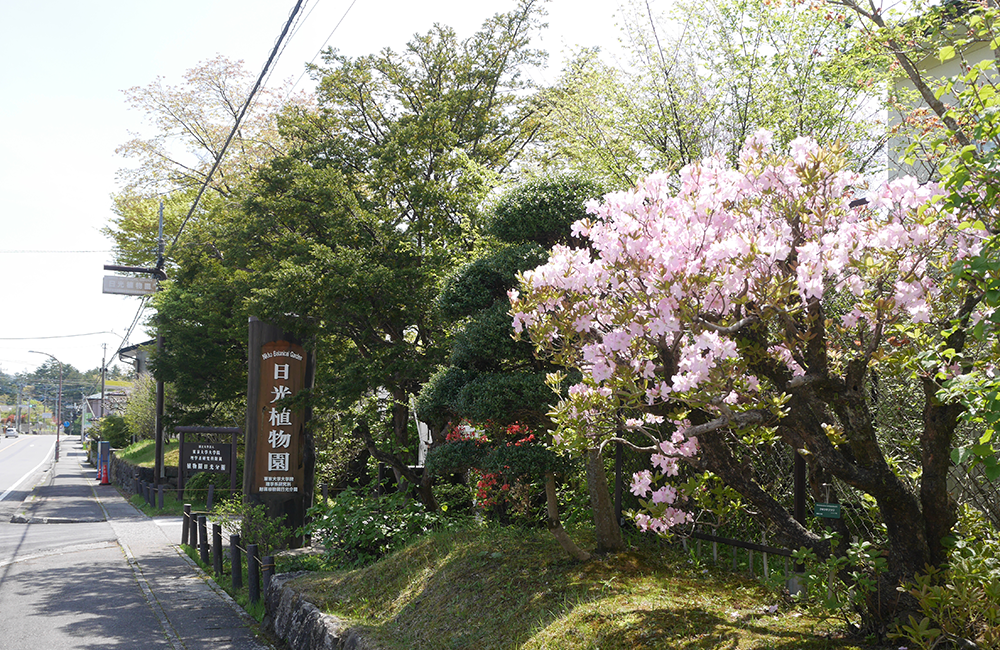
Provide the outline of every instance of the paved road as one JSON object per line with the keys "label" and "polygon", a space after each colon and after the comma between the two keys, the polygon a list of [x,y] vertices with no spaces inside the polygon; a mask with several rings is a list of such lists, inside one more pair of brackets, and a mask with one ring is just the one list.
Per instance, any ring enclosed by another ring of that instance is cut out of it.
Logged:
{"label": "paved road", "polygon": [[52,460],[56,439],[54,435],[21,435],[16,438],[0,438],[0,519],[8,519],[13,512],[30,493],[38,475]]}
{"label": "paved road", "polygon": [[107,648],[187,650],[265,650],[273,647],[254,633],[251,620],[175,546],[180,537],[180,518],[150,518],[137,511],[110,486],[99,486],[78,442],[63,440],[59,462],[49,462],[31,493],[0,526],[0,650],[94,650]]}

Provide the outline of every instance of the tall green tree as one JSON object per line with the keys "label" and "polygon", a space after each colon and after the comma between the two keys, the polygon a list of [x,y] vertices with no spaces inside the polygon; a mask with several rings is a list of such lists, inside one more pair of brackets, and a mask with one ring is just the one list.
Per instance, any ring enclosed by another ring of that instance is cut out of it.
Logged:
{"label": "tall green tree", "polygon": [[[224,156],[222,148],[254,83],[253,75],[240,64],[220,56],[187,70],[180,85],[169,85],[160,77],[150,84],[125,90],[126,101],[145,116],[151,128],[150,135],[136,134],[117,150],[131,164],[118,172],[121,189],[113,198],[115,216],[104,231],[115,242],[117,263],[151,268],[157,262],[159,205],[162,201],[166,244],[165,269],[169,279],[151,301],[155,311],[147,326],[164,335],[164,349],[151,363],[156,377],[175,385],[177,398],[167,417],[178,424],[214,424],[228,426],[239,420],[246,387],[246,311],[243,300],[249,292],[243,271],[227,262],[228,250],[240,212],[243,188],[250,176],[272,157],[288,150],[279,133],[277,114],[288,106],[308,105],[309,97],[290,94],[288,87],[265,88],[257,96]],[[190,212],[199,188],[216,162],[220,163],[196,211]]]}
{"label": "tall green tree", "polygon": [[255,314],[314,339],[322,354],[316,396],[343,409],[368,399],[385,402],[386,426],[372,429],[367,418],[356,429],[374,457],[391,465],[400,476],[422,485],[425,499],[431,504],[429,477],[410,470],[416,458],[410,418],[411,399],[446,355],[446,331],[434,307],[439,283],[471,246],[481,201],[535,137],[538,128],[529,86],[521,74],[542,61],[542,54],[530,47],[530,35],[540,26],[541,8],[536,0],[524,0],[512,11],[494,16],[473,36],[460,40],[452,29],[439,25],[410,41],[402,53],[387,49],[376,55],[350,58],[330,50],[314,73],[319,81],[317,111],[299,110],[284,120],[284,136],[296,145],[289,155],[278,157],[259,174],[257,186],[246,202],[239,251],[231,261],[252,271],[253,290],[250,305]]}
{"label": "tall green tree", "polygon": [[[1000,474],[1000,450],[994,441],[1000,416],[1000,403],[994,361],[1000,348],[1000,200],[997,168],[1000,142],[997,48],[1000,44],[1000,14],[995,7],[969,2],[950,2],[935,6],[918,6],[915,13],[901,15],[849,0],[836,3],[855,15],[867,29],[870,43],[891,61],[896,79],[908,81],[913,94],[897,96],[897,108],[903,112],[900,131],[910,139],[902,163],[925,172],[947,192],[947,206],[964,218],[963,227],[985,228],[990,235],[979,252],[951,268],[956,283],[969,283],[977,306],[967,321],[953,320],[951,330],[969,339],[967,351],[950,344],[928,351],[928,355],[948,358],[964,372],[953,379],[925,373],[919,375],[923,390],[951,408],[954,417],[972,425],[958,435],[942,437],[924,448],[946,466],[951,463],[993,483],[984,490],[995,495]],[[948,488],[944,477],[922,496],[925,509],[950,512],[950,505],[939,496]],[[948,66],[959,74],[944,74]]]}
{"label": "tall green tree", "polygon": [[629,5],[624,15],[626,62],[612,62],[595,50],[583,50],[567,65],[558,84],[546,94],[546,150],[556,162],[594,173],[622,190],[654,171],[673,171],[710,155],[720,155],[734,163],[744,140],[761,127],[770,130],[782,146],[801,134],[823,141],[840,141],[847,145],[853,162],[859,169],[875,168],[885,127],[878,111],[881,106],[881,74],[857,59],[841,55],[852,48],[859,33],[856,25],[820,7],[799,3],[777,3],[764,0],[720,0],[674,3],[668,15],[657,14],[651,0],[637,0]]}
{"label": "tall green tree", "polygon": [[[571,224],[586,217],[585,204],[601,195],[600,185],[579,177],[563,175],[536,179],[515,186],[498,199],[484,225],[488,237],[478,257],[459,268],[447,279],[438,300],[443,317],[455,324],[456,329],[448,365],[440,369],[423,387],[416,405],[419,416],[439,429],[463,419],[502,427],[519,422],[542,432],[553,428],[548,414],[558,397],[546,383],[546,375],[559,367],[535,357],[530,343],[513,339],[508,292],[516,287],[518,274],[539,265],[548,259],[548,247],[571,242]],[[596,449],[587,451],[587,474],[595,520],[598,551],[617,550],[623,546],[620,531],[611,506],[605,470]],[[557,463],[546,464],[536,461],[535,465],[545,483],[549,527],[571,557],[586,558],[564,532],[558,518],[554,470]],[[530,446],[507,451],[504,462],[511,463],[510,454],[541,455]]]}

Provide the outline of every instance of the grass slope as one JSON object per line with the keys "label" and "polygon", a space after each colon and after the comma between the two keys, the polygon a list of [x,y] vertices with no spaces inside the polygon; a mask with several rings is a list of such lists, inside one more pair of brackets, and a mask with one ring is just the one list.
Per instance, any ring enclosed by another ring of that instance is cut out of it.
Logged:
{"label": "grass slope", "polygon": [[719,569],[691,565],[686,557],[663,545],[643,540],[645,548],[599,558],[583,564],[568,560],[548,533],[506,529],[486,529],[466,532],[432,535],[367,568],[343,572],[313,572],[295,580],[292,585],[319,608],[357,626],[382,650],[423,649],[632,649],[856,649],[861,647],[829,635],[822,623],[762,588],[756,581]]}
{"label": "grass slope", "polygon": [[[155,440],[141,440],[118,452],[115,454],[137,466],[153,468],[155,463]],[[177,441],[166,441],[164,445],[164,465],[170,467],[177,467],[179,463],[179,445]]]}

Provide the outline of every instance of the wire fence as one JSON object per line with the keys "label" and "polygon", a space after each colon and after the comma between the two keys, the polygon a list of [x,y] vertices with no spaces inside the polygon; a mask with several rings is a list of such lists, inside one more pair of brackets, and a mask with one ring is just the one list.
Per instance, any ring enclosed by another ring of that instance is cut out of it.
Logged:
{"label": "wire fence", "polygon": [[[874,374],[868,385],[869,404],[881,444],[890,463],[895,464],[897,473],[916,491],[921,461],[919,434],[923,427],[923,395],[916,381],[903,378],[885,379]],[[834,523],[813,513],[812,502],[825,500],[824,489],[839,502],[841,522],[835,527],[846,531],[850,539],[868,541],[880,546],[885,542],[884,523],[874,499],[834,477],[821,490],[821,499],[814,499],[812,494],[807,494],[807,527],[818,532]],[[738,459],[764,490],[790,512],[794,510],[794,452],[788,445],[777,443],[742,447]],[[702,516],[694,530],[694,537],[736,540],[746,544],[769,545],[777,536],[771,524],[748,504],[742,504],[721,516]],[[959,503],[979,510],[994,529],[1000,529],[1000,481],[990,481],[981,467],[952,466],[949,485],[950,495]],[[650,468],[649,456],[624,447],[616,451],[615,472],[621,512],[642,510],[639,500],[627,490],[633,473]],[[956,445],[966,444],[978,438],[982,433],[963,423],[956,433]]]}

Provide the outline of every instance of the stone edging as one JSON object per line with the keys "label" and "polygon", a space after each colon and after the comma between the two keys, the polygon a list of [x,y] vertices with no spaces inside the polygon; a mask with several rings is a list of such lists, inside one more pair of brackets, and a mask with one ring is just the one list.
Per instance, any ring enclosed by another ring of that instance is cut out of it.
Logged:
{"label": "stone edging", "polygon": [[375,650],[357,631],[347,627],[344,622],[333,616],[324,614],[314,605],[303,598],[286,583],[292,579],[305,574],[306,572],[273,575],[265,597],[266,614],[263,623],[268,630],[286,642],[291,650]]}

